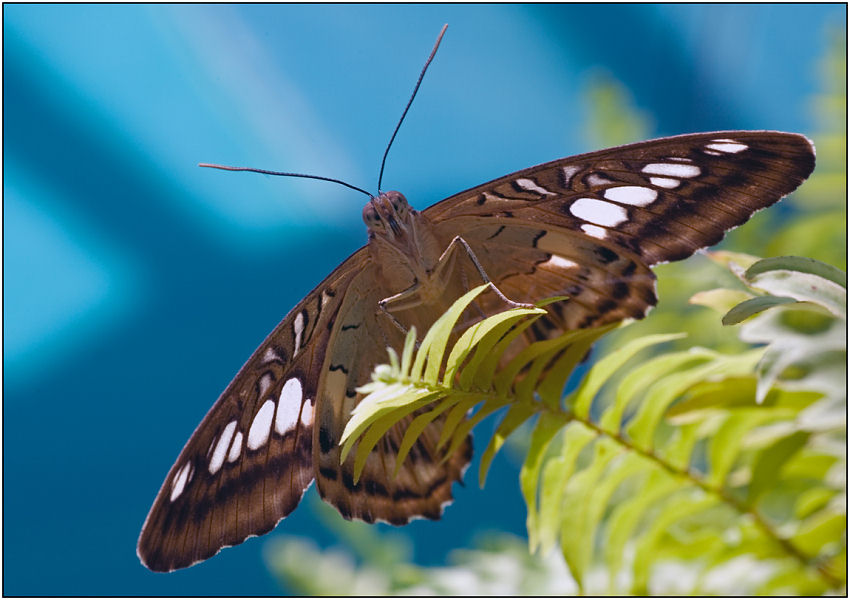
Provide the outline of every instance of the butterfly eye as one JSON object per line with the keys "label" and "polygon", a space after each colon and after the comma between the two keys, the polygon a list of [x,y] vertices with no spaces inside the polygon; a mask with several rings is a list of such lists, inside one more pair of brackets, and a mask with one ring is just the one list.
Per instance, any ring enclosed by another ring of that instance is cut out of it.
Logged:
{"label": "butterfly eye", "polygon": [[398,192],[389,192],[387,196],[393,207],[394,212],[403,218],[409,211],[409,206],[404,196]]}
{"label": "butterfly eye", "polygon": [[370,203],[364,207],[362,215],[363,220],[369,229],[378,230],[383,229],[383,222],[377,212],[373,205]]}

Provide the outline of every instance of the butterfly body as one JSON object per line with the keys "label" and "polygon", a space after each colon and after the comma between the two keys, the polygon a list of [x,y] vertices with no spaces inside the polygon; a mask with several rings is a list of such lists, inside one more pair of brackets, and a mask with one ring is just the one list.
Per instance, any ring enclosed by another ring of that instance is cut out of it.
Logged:
{"label": "butterfly body", "polygon": [[348,518],[403,524],[416,517],[439,518],[472,455],[470,439],[445,461],[436,448],[442,426],[439,420],[426,427],[396,476],[392,477],[397,450],[409,421],[396,424],[371,452],[358,483],[353,479],[353,454],[341,464],[339,438],[374,365],[385,360],[387,346],[400,348],[407,328],[425,331],[455,299],[486,278],[500,291],[479,297],[470,316],[483,316],[505,308],[505,301],[532,303],[554,296],[563,297],[516,342],[515,352],[534,340],[554,337],[565,331],[644,316],[656,302],[653,264],[681,259],[719,241],[725,232],[795,189],[814,169],[814,148],[804,136],[777,132],[727,131],[664,138],[563,159],[526,169],[457,194],[418,213],[395,191],[371,199],[363,212],[369,235],[367,246],[355,252],[286,316],[243,367],[195,431],[166,478],[142,530],[137,553],[152,570],[166,571],[189,566],[249,537],[265,533],[295,508],[313,479],[321,496]]}
{"label": "butterfly body", "polygon": [[386,287],[389,296],[419,283],[427,284],[440,257],[447,246],[436,237],[432,224],[423,214],[410,207],[406,199],[400,192],[392,191],[382,194],[371,200],[364,208],[363,217],[368,229],[368,240],[367,249],[371,259],[380,273],[379,277]]}

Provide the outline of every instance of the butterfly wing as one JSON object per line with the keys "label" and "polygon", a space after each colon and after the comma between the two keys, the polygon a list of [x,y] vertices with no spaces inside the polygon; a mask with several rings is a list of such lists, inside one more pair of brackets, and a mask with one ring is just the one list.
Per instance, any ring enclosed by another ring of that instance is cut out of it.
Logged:
{"label": "butterfly wing", "polygon": [[285,317],[245,364],[191,436],[162,485],[141,532],[137,552],[143,563],[154,571],[169,571],[195,564],[216,554],[222,548],[240,543],[250,536],[266,533],[295,508],[313,479],[312,451],[314,407],[326,351],[335,319],[355,276],[365,267],[367,255],[363,248],[349,258]]}
{"label": "butterfly wing", "polygon": [[532,302],[547,296],[566,295],[571,299],[553,305],[549,315],[537,325],[555,334],[560,330],[598,325],[628,317],[640,318],[655,303],[654,278],[647,266],[682,259],[720,241],[726,231],[747,221],[755,212],[774,203],[798,187],[814,169],[814,149],[810,141],[802,135],[764,131],[729,131],[683,135],[638,143],[563,159],[522,170],[451,197],[425,210],[444,244],[459,234],[469,243],[490,278],[513,300]]}
{"label": "butterfly wing", "polygon": [[[417,440],[396,476],[393,475],[398,450],[411,419],[405,419],[391,428],[369,455],[358,482],[354,482],[354,452],[340,465],[340,437],[353,409],[363,397],[355,389],[371,380],[373,366],[387,361],[386,347],[401,348],[405,337],[378,308],[378,302],[392,293],[381,284],[381,277],[365,270],[345,299],[331,337],[328,355],[319,388],[313,450],[317,487],[323,499],[336,507],[344,517],[360,519],[367,522],[384,521],[400,526],[416,516],[438,520],[445,505],[452,501],[451,488],[454,481],[459,481],[471,458],[472,450],[470,438],[444,463],[444,454],[436,448],[442,429],[442,420],[431,423]],[[440,315],[419,311],[419,323],[409,323],[422,331]]]}
{"label": "butterfly wing", "polygon": [[220,549],[268,532],[295,508],[315,476],[321,496],[348,518],[404,524],[414,517],[438,518],[451,498],[451,484],[460,478],[471,458],[471,439],[444,463],[436,445],[441,430],[438,422],[426,428],[396,477],[392,477],[397,452],[405,431],[405,422],[394,427],[371,453],[358,483],[353,482],[353,455],[341,466],[339,440],[352,410],[363,397],[354,389],[369,381],[373,366],[386,361],[386,346],[400,347],[403,334],[378,310],[378,300],[390,295],[363,248],[352,256],[290,312],[250,358],[196,429],[163,483],[143,527],[136,551],[142,561],[152,571],[169,571],[186,567],[215,555]]}

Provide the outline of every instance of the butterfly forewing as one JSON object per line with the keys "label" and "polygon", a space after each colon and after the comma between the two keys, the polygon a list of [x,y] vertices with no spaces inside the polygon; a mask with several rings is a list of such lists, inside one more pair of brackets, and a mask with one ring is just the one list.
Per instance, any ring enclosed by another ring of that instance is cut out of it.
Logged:
{"label": "butterfly forewing", "polygon": [[351,257],[285,317],[243,367],[200,424],[184,448],[163,484],[143,528],[138,545],[138,553],[143,563],[153,570],[168,571],[188,566],[212,556],[223,547],[240,543],[250,536],[265,533],[295,508],[313,479],[312,456],[313,425],[317,387],[335,318],[350,282],[365,261],[365,253],[361,251]]}
{"label": "butterfly forewing", "polygon": [[805,136],[778,132],[727,131],[684,135],[628,145],[563,159],[526,169],[471,189],[436,204],[425,211],[444,241],[459,233],[469,242],[493,281],[515,301],[534,302],[550,291],[570,296],[570,300],[554,304],[541,325],[561,325],[551,335],[570,328],[594,326],[628,317],[641,317],[656,301],[652,274],[646,266],[684,258],[721,240],[726,231],[747,221],[753,213],[772,204],[798,187],[814,168],[814,147]]}
{"label": "butterfly forewing", "polygon": [[802,135],[778,132],[726,131],[683,135],[638,143],[563,159],[526,169],[458,194],[426,210],[427,215],[445,229],[456,230],[459,217],[512,218],[520,222],[540,224],[546,230],[564,228],[612,243],[634,253],[647,265],[682,259],[699,249],[719,242],[724,232],[746,221],[753,213],[772,204],[798,187],[814,169],[814,150],[810,141]]}

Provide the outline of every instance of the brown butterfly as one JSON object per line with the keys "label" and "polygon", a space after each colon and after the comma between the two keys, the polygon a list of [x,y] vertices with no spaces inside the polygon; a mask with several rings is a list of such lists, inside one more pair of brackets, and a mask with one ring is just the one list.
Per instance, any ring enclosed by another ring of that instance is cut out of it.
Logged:
{"label": "brown butterfly", "polygon": [[143,563],[155,572],[186,568],[252,536],[266,533],[294,509],[314,479],[321,497],[347,518],[403,524],[416,517],[439,519],[472,456],[471,439],[444,463],[436,448],[442,422],[436,421],[424,431],[395,478],[392,474],[406,422],[396,425],[373,450],[356,485],[353,476],[353,453],[340,465],[340,435],[360,395],[355,389],[369,381],[372,368],[386,358],[386,346],[401,348],[406,327],[424,331],[465,291],[487,279],[500,291],[476,301],[480,315],[504,308],[504,299],[529,304],[554,295],[568,297],[547,306],[548,314],[526,331],[523,345],[570,330],[641,317],[657,302],[651,264],[682,259],[721,240],[724,233],[797,188],[814,169],[814,147],[803,135],[768,131],[724,131],[663,138],[567,158],[522,170],[450,197],[418,213],[400,192],[391,191],[370,199],[363,212],[369,242],[340,265],[285,317],[245,364],[194,432],[167,476],[142,529],[137,552]]}

